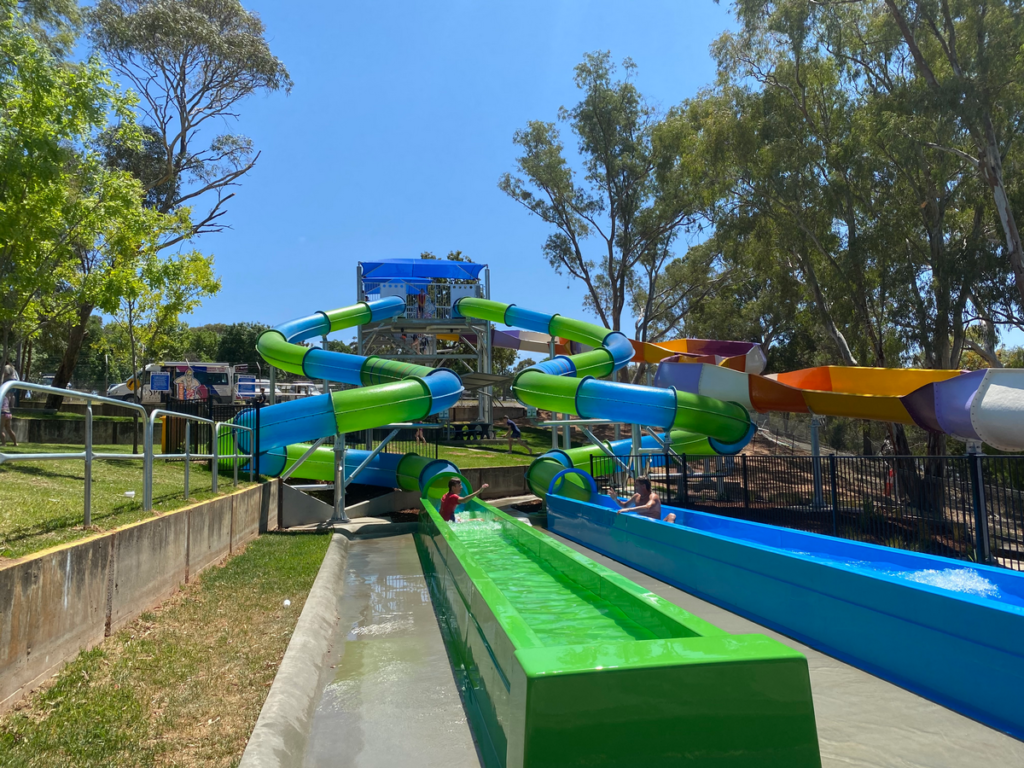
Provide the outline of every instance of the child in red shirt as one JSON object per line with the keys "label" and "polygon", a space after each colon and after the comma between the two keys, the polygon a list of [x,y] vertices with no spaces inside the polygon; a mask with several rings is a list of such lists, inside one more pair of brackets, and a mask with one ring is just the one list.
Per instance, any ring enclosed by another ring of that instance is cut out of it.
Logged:
{"label": "child in red shirt", "polygon": [[448,482],[449,492],[441,497],[441,504],[440,513],[443,519],[448,522],[455,522],[455,511],[456,507],[477,496],[485,489],[490,486],[485,483],[475,492],[463,497],[458,495],[462,490],[462,484],[460,479],[456,477],[451,477]]}

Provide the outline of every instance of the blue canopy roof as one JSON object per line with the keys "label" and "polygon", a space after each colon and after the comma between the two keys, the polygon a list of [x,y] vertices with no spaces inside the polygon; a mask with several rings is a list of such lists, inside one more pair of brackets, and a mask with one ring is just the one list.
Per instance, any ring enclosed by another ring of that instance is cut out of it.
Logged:
{"label": "blue canopy roof", "polygon": [[363,269],[363,280],[372,280],[376,282],[383,282],[393,280],[420,280],[433,278],[466,279],[478,279],[479,273],[486,265],[482,264],[444,260],[418,259],[391,259],[369,262],[360,262]]}

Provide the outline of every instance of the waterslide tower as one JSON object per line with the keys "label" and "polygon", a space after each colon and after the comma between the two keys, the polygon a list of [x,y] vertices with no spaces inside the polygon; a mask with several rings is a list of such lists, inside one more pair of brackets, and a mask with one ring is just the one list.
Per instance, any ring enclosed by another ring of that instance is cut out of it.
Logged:
{"label": "waterslide tower", "polygon": [[[493,424],[492,387],[504,383],[507,378],[493,375],[491,322],[457,316],[451,309],[463,297],[490,298],[490,273],[487,265],[469,262],[423,259],[389,259],[359,262],[357,266],[357,297],[360,302],[395,296],[400,297],[406,302],[406,311],[399,316],[358,327],[357,350],[358,355],[376,355],[432,367],[449,367],[459,372],[467,393],[474,393],[478,401],[477,421]],[[470,369],[467,373],[460,362]]]}

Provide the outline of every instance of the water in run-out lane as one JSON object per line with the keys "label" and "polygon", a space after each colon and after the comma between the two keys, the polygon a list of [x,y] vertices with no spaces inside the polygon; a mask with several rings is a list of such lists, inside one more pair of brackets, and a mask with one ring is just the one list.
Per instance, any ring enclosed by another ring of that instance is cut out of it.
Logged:
{"label": "water in run-out lane", "polygon": [[634,622],[615,606],[569,579],[542,559],[531,553],[503,533],[501,524],[488,521],[475,521],[457,524],[452,528],[473,557],[545,645],[575,645],[649,639],[655,637],[650,631]]}

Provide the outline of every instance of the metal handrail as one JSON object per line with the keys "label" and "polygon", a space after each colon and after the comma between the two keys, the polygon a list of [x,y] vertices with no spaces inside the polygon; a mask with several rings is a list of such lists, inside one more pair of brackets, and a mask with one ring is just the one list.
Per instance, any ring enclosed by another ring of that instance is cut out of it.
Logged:
{"label": "metal handrail", "polygon": [[[153,506],[154,431],[157,417],[186,419],[186,454],[161,454],[162,460],[185,458],[185,499],[188,499],[190,462],[194,459],[212,459],[212,492],[218,493],[219,458],[232,459],[234,466],[234,486],[238,485],[238,458],[249,459],[250,482],[254,480],[254,428],[228,422],[218,422],[206,418],[159,409],[148,412],[142,405],[102,396],[21,381],[8,381],[0,385],[0,402],[13,389],[59,395],[79,397],[86,400],[84,451],[71,453],[29,453],[7,454],[0,451],[0,463],[28,461],[81,460],[85,461],[83,526],[87,528],[91,525],[92,463],[94,459],[133,460],[143,459],[143,511],[150,512]],[[145,424],[142,453],[95,453],[92,448],[93,419],[92,406],[94,402],[112,405],[140,413]],[[189,454],[189,426],[191,421],[210,424],[213,429],[213,454]],[[237,437],[234,441],[234,449],[231,456],[218,456],[218,444],[222,427],[250,432],[250,454],[239,454]]]}
{"label": "metal handrail", "polygon": [[[254,457],[252,453],[254,445],[252,438],[253,428],[226,422],[220,422],[200,416],[185,414],[158,408],[151,411],[147,429],[149,444],[153,444],[156,418],[161,415],[164,419],[179,418],[186,421],[185,454],[161,454],[162,460],[185,459],[185,484],[184,494],[186,501],[189,497],[190,466],[192,459],[212,460],[211,478],[211,492],[218,493],[219,459],[224,458],[232,458],[234,465],[234,485],[237,486],[237,461],[239,457],[236,439],[234,450],[231,456],[219,456],[219,434],[222,426],[250,432],[250,453],[240,455],[249,459],[251,481],[253,477]],[[190,422],[210,424],[213,429],[211,454],[190,454]],[[150,496],[144,500],[144,509],[149,510],[152,504],[152,484],[150,484]]]}
{"label": "metal handrail", "polygon": [[[146,409],[138,404],[87,393],[20,381],[8,381],[0,385],[0,403],[12,389],[59,395],[65,397],[74,396],[87,400],[85,417],[86,429],[84,452],[74,454],[19,454],[13,455],[0,453],[0,464],[13,461],[48,460],[56,460],[57,457],[70,460],[81,459],[85,462],[83,527],[91,527],[91,507],[92,463],[95,458],[143,459],[143,499],[152,498],[152,437],[151,432],[144,430],[143,454],[95,454],[92,450],[92,402],[104,403],[131,410],[140,412],[144,422],[148,417]],[[147,507],[144,502],[144,511],[151,511],[151,504]]]}

